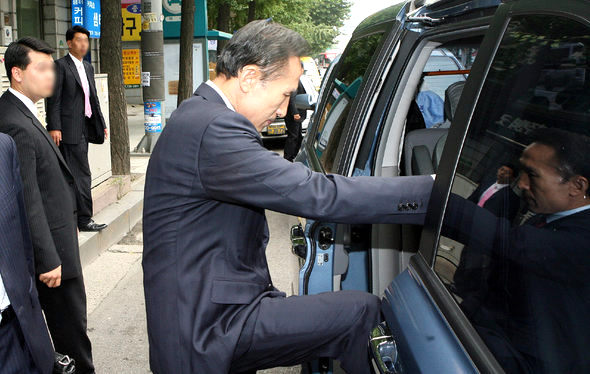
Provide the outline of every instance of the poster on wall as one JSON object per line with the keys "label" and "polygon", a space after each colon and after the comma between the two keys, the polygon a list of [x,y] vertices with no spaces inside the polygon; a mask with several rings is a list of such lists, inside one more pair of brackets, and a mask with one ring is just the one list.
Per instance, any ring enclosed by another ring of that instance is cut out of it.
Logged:
{"label": "poster on wall", "polygon": [[125,88],[139,88],[141,83],[140,49],[122,49],[122,61],[124,82]]}
{"label": "poster on wall", "polygon": [[144,104],[144,121],[145,131],[149,133],[160,133],[162,130],[162,112],[161,108],[162,103],[154,101],[146,101]]}
{"label": "poster on wall", "polygon": [[141,20],[141,0],[122,0],[122,14],[123,26],[122,41],[141,41],[141,31],[142,27]]}

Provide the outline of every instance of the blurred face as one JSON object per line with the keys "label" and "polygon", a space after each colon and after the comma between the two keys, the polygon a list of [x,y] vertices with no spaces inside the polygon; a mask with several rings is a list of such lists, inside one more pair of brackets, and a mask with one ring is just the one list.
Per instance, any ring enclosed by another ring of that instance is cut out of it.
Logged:
{"label": "blurred face", "polygon": [[13,88],[21,92],[35,102],[43,98],[50,97],[52,94],[55,81],[55,69],[52,55],[34,51],[30,51],[28,55],[30,63],[24,70],[17,67],[12,67],[12,84]]}
{"label": "blurred face", "polygon": [[514,177],[514,172],[512,168],[503,165],[498,169],[497,174],[497,182],[500,184],[510,184],[512,181]]}
{"label": "blurred face", "polygon": [[269,125],[278,117],[285,117],[291,93],[297,90],[299,79],[302,73],[300,61],[298,57],[291,57],[279,76],[265,81],[261,81],[261,73],[258,67],[253,65],[245,66],[239,74],[238,78],[240,87],[240,94],[236,96],[234,105],[237,112],[243,115],[252,122],[258,131]]}
{"label": "blurred face", "polygon": [[530,210],[538,214],[551,214],[571,209],[571,194],[575,188],[570,181],[564,180],[557,170],[557,164],[555,160],[555,151],[551,147],[544,145],[534,143],[525,149],[520,160],[522,168],[518,185],[523,191],[523,195],[527,202]]}
{"label": "blurred face", "polygon": [[89,48],[89,41],[87,36],[83,33],[75,33],[73,39],[68,41],[67,42],[69,49],[70,53],[71,53],[76,57],[80,59],[84,57],[87,53]]}

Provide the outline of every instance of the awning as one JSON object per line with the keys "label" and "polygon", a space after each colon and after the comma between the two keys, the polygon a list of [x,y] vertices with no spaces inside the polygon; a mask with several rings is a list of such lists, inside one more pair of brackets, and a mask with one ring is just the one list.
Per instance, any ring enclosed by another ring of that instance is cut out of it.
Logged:
{"label": "awning", "polygon": [[208,30],[207,33],[207,39],[212,40],[227,40],[231,39],[232,35],[228,33],[216,30]]}

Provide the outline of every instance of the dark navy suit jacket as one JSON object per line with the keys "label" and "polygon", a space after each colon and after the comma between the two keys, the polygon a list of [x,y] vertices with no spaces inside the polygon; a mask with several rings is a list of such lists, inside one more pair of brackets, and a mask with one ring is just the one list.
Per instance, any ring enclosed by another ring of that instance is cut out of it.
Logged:
{"label": "dark navy suit jacket", "polygon": [[90,143],[104,144],[104,131],[106,127],[96,89],[93,66],[85,60],[81,61],[85,69],[89,85],[89,96],[92,112],[92,116],[88,124],[85,118],[84,94],[80,76],[72,58],[69,54],[55,61],[56,73],[56,81],[53,96],[47,99],[47,130],[62,130],[62,142],[69,144],[79,144],[83,133],[87,136]]}
{"label": "dark navy suit jacket", "polygon": [[[52,346],[42,313],[35,284],[35,277],[33,251],[26,215],[21,180],[15,143],[9,136],[0,133],[0,273],[11,304],[16,313],[19,324],[32,357],[37,367],[44,374],[51,373],[53,366],[54,355]],[[11,363],[0,363],[1,367]]]}
{"label": "dark navy suit jacket", "polygon": [[[368,223],[422,223],[424,218],[433,180],[430,176],[387,178],[362,177],[349,178],[312,172],[302,164],[290,162],[264,148],[259,133],[245,117],[228,109],[219,95],[210,87],[204,84],[172,114],[152,153],[147,173],[144,206],[144,242],[143,265],[151,366],[154,373],[225,373],[229,371],[237,340],[242,332],[244,323],[263,297],[285,297],[283,293],[273,287],[265,254],[269,234],[264,209],[331,222]],[[416,202],[416,210],[400,209],[400,205]]]}
{"label": "dark navy suit jacket", "polygon": [[35,269],[38,274],[46,273],[62,265],[62,280],[70,279],[80,276],[82,272],[80,261],[77,232],[76,189],[71,172],[57,147],[41,123],[28,109],[23,102],[7,90],[0,98],[0,132],[10,135],[17,145],[26,209],[35,255]]}
{"label": "dark navy suit jacket", "polygon": [[[471,202],[452,194],[447,210],[443,233],[473,249],[491,254],[498,259],[498,271],[490,283],[489,293],[475,319],[478,326],[492,332],[490,348],[499,356],[508,357],[507,351],[525,354],[524,358],[515,358],[530,368],[530,373],[573,373],[590,371],[590,360],[586,347],[590,346],[590,325],[587,320],[590,313],[590,209],[558,219],[540,227],[528,224],[514,228],[509,220],[497,217],[485,209],[481,209]],[[493,321],[486,314],[497,316]]]}

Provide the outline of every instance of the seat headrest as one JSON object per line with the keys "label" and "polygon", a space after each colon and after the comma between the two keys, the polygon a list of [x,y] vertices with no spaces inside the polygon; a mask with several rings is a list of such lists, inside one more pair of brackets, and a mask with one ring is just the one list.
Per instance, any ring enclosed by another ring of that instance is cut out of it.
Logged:
{"label": "seat headrest", "polygon": [[445,119],[452,122],[457,107],[466,81],[458,81],[448,86],[445,91],[444,114]]}
{"label": "seat headrest", "polygon": [[444,133],[438,140],[434,148],[432,155],[432,162],[435,173],[437,171],[442,157],[442,153],[447,139],[448,133]]}

